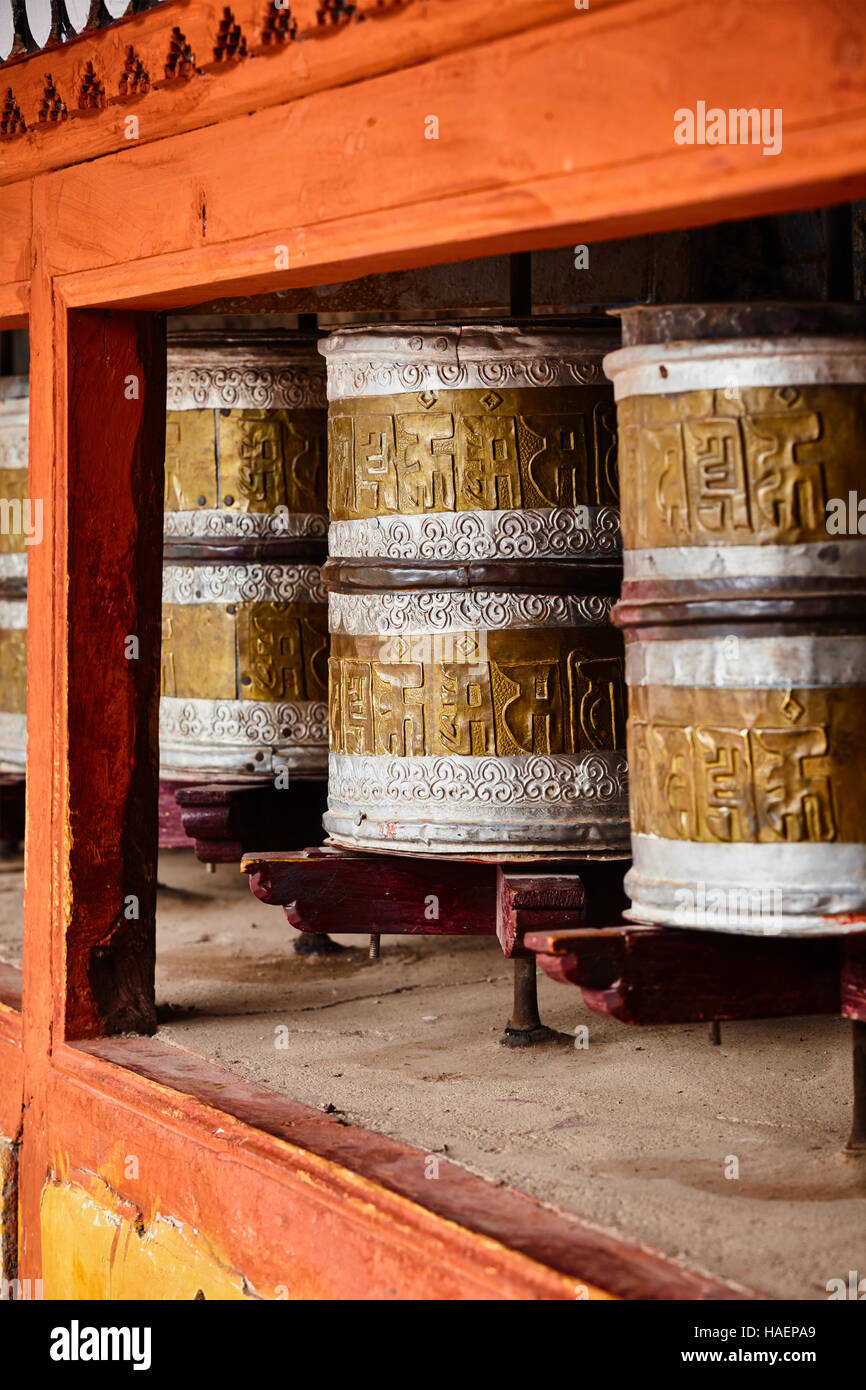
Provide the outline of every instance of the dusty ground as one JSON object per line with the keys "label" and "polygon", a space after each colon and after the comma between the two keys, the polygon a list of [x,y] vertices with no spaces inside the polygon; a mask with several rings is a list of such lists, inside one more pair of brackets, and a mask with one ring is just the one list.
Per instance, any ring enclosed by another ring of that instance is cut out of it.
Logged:
{"label": "dusty ground", "polygon": [[[704,1026],[631,1029],[588,1013],[578,992],[540,977],[541,1017],[565,1036],[562,1046],[533,1051],[506,1051],[498,1041],[510,1004],[510,973],[494,941],[383,939],[381,960],[371,963],[362,949],[322,964],[295,957],[283,911],[256,902],[233,865],[209,875],[186,851],[162,854],[157,983],[163,1039],[220,1061],[248,1080],[313,1105],[331,1103],[351,1121],[447,1156],[479,1173],[496,1176],[544,1200],[778,1298],[826,1298],[826,1281],[854,1270],[866,1277],[866,1161],[840,1157],[850,1115],[850,1056],[847,1024],[831,1018],[724,1024],[722,1047],[711,1047]],[[18,956],[20,872],[7,865],[0,875],[0,959],[14,962]],[[572,1035],[577,1024],[589,1025],[589,1049],[575,1050]],[[731,1159],[738,1159],[739,1178],[725,1178]],[[276,1046],[281,1028],[288,1029],[288,1049]]]}

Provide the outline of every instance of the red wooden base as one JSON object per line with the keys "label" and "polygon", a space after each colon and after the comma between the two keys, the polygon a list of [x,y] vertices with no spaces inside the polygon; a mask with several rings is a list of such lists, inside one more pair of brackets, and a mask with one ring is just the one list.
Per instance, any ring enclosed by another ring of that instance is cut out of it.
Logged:
{"label": "red wooden base", "polygon": [[289,923],[300,931],[369,934],[498,935],[507,957],[520,952],[522,932],[537,929],[562,930],[607,918],[626,903],[621,890],[626,861],[545,863],[542,869],[524,861],[506,865],[492,860],[358,853],[326,845],[297,851],[246,853],[240,868],[250,876],[251,891],[264,903],[284,906]]}
{"label": "red wooden base", "polygon": [[527,933],[525,947],[535,951],[540,965],[551,978],[580,987],[589,1008],[627,1023],[656,1024],[840,1012],[843,938],[793,938],[749,936],[648,926],[621,925],[607,928]]}
{"label": "red wooden base", "polygon": [[538,1017],[536,971],[531,953],[523,946],[524,933],[538,931],[554,933],[607,917],[625,905],[622,889],[625,861],[545,863],[543,870],[523,860],[510,866],[493,860],[356,853],[328,846],[298,852],[255,853],[244,856],[240,868],[249,874],[252,893],[265,903],[283,906],[291,926],[310,935],[334,932],[370,935],[375,955],[380,934],[497,935],[506,957],[515,958],[514,1009],[502,1041],[511,1046],[528,1046],[551,1037]]}
{"label": "red wooden base", "polygon": [[832,1013],[866,1021],[866,933],[839,937],[802,938],[758,936],[624,924],[600,929],[585,928],[527,932],[523,946],[535,952],[540,965],[554,980],[579,986],[589,1008],[627,1023],[656,1024]]}
{"label": "red wooden base", "polygon": [[189,848],[189,838],[184,829],[181,810],[176,799],[177,791],[190,784],[160,779],[158,802],[158,832],[160,849],[172,849]]}
{"label": "red wooden base", "polygon": [[213,783],[203,784],[173,783],[161,784],[161,803],[163,786],[172,790],[182,837],[178,844],[187,847],[192,839],[197,858],[206,863],[238,862],[250,850],[272,850],[284,846],[299,848],[320,834],[321,820],[326,808],[326,784],[323,780],[296,781],[284,790],[272,785]]}
{"label": "red wooden base", "polygon": [[240,869],[249,874],[251,891],[263,902],[283,906],[291,926],[312,935],[330,932],[369,934],[497,935],[504,953],[515,965],[514,1009],[502,1042],[525,1047],[550,1037],[537,1015],[536,962],[556,981],[578,985],[589,1008],[627,1023],[657,1024],[837,1013],[854,1020],[854,1121],[848,1149],[866,1151],[866,932],[842,937],[801,938],[741,935],[626,924],[600,925],[622,917],[624,862],[546,864],[542,870],[524,862],[512,865],[475,860],[363,854],[327,846],[300,851],[245,854]]}
{"label": "red wooden base", "polygon": [[[159,792],[159,848],[188,848],[192,842],[197,858],[211,869],[218,863],[237,863],[248,849],[271,850],[277,845],[302,846],[318,834],[326,804],[326,783],[318,781],[296,781],[288,788],[279,790],[272,785],[174,782],[161,781]],[[294,949],[298,955],[320,957],[343,949],[324,932],[297,938]]]}

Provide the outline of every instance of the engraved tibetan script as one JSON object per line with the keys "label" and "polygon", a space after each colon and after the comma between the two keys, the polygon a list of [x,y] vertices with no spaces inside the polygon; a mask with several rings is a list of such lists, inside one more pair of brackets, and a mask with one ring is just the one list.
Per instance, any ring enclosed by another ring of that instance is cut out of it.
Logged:
{"label": "engraved tibetan script", "polygon": [[348,520],[382,515],[415,515],[429,512],[613,505],[617,500],[613,406],[606,389],[551,390],[421,393],[332,403],[329,422],[330,506],[332,520]]}
{"label": "engraved tibetan script", "polygon": [[625,733],[623,665],[621,657],[571,652],[538,657],[515,652],[513,658],[502,652],[486,661],[473,657],[456,662],[384,661],[359,655],[330,657],[331,751],[352,754],[509,756],[570,753],[622,747]]}
{"label": "engraved tibetan script", "polygon": [[831,747],[827,725],[745,728],[708,723],[681,725],[671,722],[632,719],[629,726],[633,830],[668,838],[716,842],[833,841],[837,832],[830,778],[825,760]]}
{"label": "engraved tibetan script", "polygon": [[325,513],[326,411],[314,408],[264,410],[251,409],[209,409],[168,411],[166,422],[166,471],[165,500],[166,510],[196,511],[202,508],[264,513],[283,507],[290,512]]}
{"label": "engraved tibetan script", "polygon": [[238,613],[238,650],[241,675],[241,698],[248,700],[277,702],[326,698],[327,611],[324,605],[293,603],[240,605]]}
{"label": "engraved tibetan script", "polygon": [[678,545],[801,543],[826,540],[826,504],[829,496],[846,496],[849,488],[857,488],[862,465],[862,433],[866,419],[866,390],[856,386],[794,387],[702,390],[671,395],[633,397],[619,402],[620,447],[624,480],[623,519],[625,547],[633,549]]}

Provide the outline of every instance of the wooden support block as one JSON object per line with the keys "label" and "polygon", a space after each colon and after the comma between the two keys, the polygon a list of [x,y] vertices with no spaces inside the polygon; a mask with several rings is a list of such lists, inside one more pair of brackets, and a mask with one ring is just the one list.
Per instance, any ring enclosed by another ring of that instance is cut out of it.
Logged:
{"label": "wooden support block", "polygon": [[186,844],[193,840],[197,858],[203,862],[239,862],[245,853],[276,850],[280,848],[300,849],[321,835],[321,822],[326,806],[326,782],[297,780],[282,790],[271,784],[228,784],[182,785],[176,793]]}
{"label": "wooden support block", "polygon": [[564,932],[535,932],[525,935],[524,945],[537,953],[540,965],[554,980],[579,986],[590,1009],[628,1023],[653,1024],[840,1012],[840,939],[763,937],[626,925],[604,929],[585,928]]}
{"label": "wooden support block", "polygon": [[527,933],[524,937],[524,947],[536,953],[539,963],[549,976],[561,983],[576,984],[586,990],[602,990],[610,988],[619,979],[625,956],[625,928],[617,926],[610,928],[595,928],[583,927],[576,931],[559,932],[555,931]]}
{"label": "wooden support block", "polygon": [[526,933],[562,930],[580,926],[583,920],[585,901],[585,890],[580,876],[575,874],[515,873],[499,869],[497,891],[496,932],[505,957],[532,954],[522,943]]}
{"label": "wooden support block", "polygon": [[160,779],[158,803],[159,849],[170,849],[189,848],[189,839],[184,829],[181,811],[176,798],[176,792],[187,784]]}
{"label": "wooden support block", "polygon": [[299,852],[245,855],[240,870],[249,874],[252,893],[265,903],[283,905],[290,924],[301,931],[370,934],[494,935],[496,930],[496,865],[473,862],[459,863],[390,855],[363,855],[326,847]]}

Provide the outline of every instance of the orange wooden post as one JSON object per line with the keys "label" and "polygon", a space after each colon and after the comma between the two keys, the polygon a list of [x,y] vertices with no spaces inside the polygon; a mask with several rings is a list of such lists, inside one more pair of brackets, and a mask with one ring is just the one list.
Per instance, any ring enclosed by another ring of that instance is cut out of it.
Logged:
{"label": "orange wooden post", "polygon": [[157,782],[157,733],[165,380],[164,320],[159,315],[65,309],[44,265],[35,276],[31,322],[31,497],[43,500],[43,540],[29,554],[28,778],[24,961],[26,1092],[21,1177],[23,1277],[39,1277],[39,1199],[49,1166],[46,1087],[53,1049],[63,1041],[125,1031],[150,1032],[156,1025],[153,993]]}

